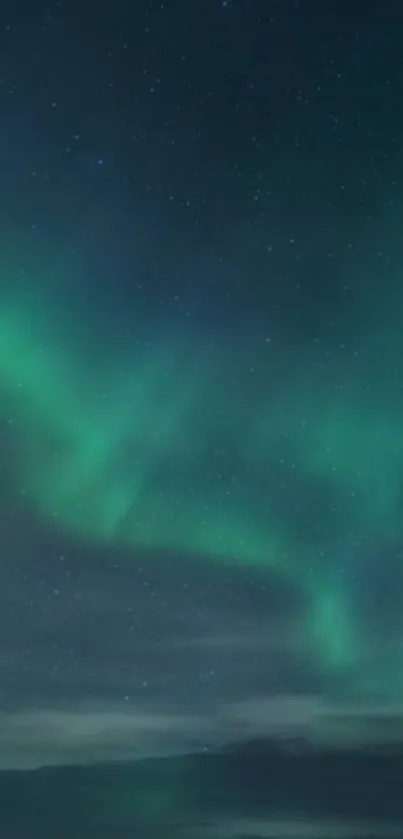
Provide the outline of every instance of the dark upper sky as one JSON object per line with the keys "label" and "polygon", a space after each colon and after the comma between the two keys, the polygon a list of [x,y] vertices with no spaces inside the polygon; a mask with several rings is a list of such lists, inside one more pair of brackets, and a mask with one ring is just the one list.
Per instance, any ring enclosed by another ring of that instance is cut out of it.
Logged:
{"label": "dark upper sky", "polygon": [[349,317],[352,302],[340,283],[340,270],[360,259],[362,266],[372,259],[392,207],[400,194],[401,122],[400,4],[389,1],[381,7],[364,3],[321,4],[312,0],[202,2],[92,4],[92,2],[13,4],[2,12],[1,50],[2,156],[2,189],[5,214],[36,249],[44,239],[98,265],[96,296],[113,297],[115,306],[142,303],[155,311],[157,294],[174,310],[189,309],[194,317],[246,318],[249,323],[262,316],[262,305],[280,308],[281,322],[308,341],[333,316]]}

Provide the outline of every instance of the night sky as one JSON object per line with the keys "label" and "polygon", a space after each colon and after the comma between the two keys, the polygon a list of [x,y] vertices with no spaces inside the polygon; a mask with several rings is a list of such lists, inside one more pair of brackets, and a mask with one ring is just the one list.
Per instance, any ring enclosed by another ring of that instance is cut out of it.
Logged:
{"label": "night sky", "polygon": [[392,739],[403,730],[403,299],[401,239],[403,212],[403,4],[298,0],[180,0],[97,3],[92,0],[3,2],[0,13],[0,550],[0,768],[30,768],[211,750],[245,737],[278,734],[340,748]]}

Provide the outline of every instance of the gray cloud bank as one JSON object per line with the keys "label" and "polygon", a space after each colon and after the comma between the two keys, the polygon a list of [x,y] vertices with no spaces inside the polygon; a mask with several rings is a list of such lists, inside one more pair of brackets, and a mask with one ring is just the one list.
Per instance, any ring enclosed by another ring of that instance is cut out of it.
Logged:
{"label": "gray cloud bank", "polygon": [[277,696],[279,697],[224,704],[199,712],[174,709],[162,712],[114,704],[76,706],[68,711],[59,709],[4,711],[0,714],[0,769],[32,769],[49,766],[78,765],[125,761],[210,751],[223,747],[268,737],[283,745],[285,751],[311,748],[387,750],[403,742],[403,707],[378,704],[327,704],[316,697]]}
{"label": "gray cloud bank", "polygon": [[273,819],[218,819],[187,831],[188,839],[243,839],[247,837],[251,839],[379,839],[380,835],[386,839],[394,837],[402,837],[402,823],[371,823],[367,821],[334,819],[330,820],[317,820],[308,818],[294,819],[280,816]]}

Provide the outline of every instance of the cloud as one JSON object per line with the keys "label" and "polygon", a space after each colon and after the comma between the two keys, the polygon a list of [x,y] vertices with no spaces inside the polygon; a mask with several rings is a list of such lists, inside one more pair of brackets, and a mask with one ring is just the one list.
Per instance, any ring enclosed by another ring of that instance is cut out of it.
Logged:
{"label": "cloud", "polygon": [[328,702],[317,696],[292,696],[272,697],[228,704],[223,710],[222,725],[227,725],[229,737],[241,740],[270,737],[286,741],[303,741],[311,747],[328,748],[386,748],[403,743],[403,705],[378,702]]}
{"label": "cloud", "polygon": [[287,748],[366,749],[380,750],[403,744],[403,705],[327,704],[316,696],[279,696],[236,703],[223,703],[197,712],[183,708],[146,710],[126,704],[106,703],[102,705],[81,704],[66,710],[52,709],[5,712],[0,713],[0,769],[25,769],[53,766],[115,762],[212,750],[245,742],[268,738]]}
{"label": "cloud", "polygon": [[372,822],[348,820],[319,820],[307,818],[295,819],[280,816],[273,819],[218,819],[192,829],[186,828],[186,835],[195,839],[235,839],[247,836],[251,839],[377,839],[381,834],[385,839],[402,836],[402,824]]}
{"label": "cloud", "polygon": [[114,705],[103,709],[85,706],[69,711],[54,710],[19,712],[3,712],[0,716],[0,769],[31,769],[49,766],[88,764],[110,761],[125,761],[170,754],[185,753],[196,749],[200,742],[195,740],[207,734],[207,721],[200,717],[169,713],[151,713],[129,710]]}

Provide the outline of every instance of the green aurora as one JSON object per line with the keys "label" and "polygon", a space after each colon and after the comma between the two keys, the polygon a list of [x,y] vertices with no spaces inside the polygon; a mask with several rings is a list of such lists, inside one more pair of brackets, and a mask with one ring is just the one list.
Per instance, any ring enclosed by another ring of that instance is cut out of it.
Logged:
{"label": "green aurora", "polygon": [[124,350],[112,333],[103,335],[101,322],[89,324],[85,341],[73,319],[61,328],[48,306],[23,298],[3,305],[0,314],[0,379],[3,419],[8,428],[12,457],[12,497],[21,499],[42,518],[95,543],[153,548],[166,547],[225,564],[237,563],[272,570],[296,586],[309,598],[309,626],[318,656],[328,665],[339,669],[354,663],[360,654],[361,639],[342,577],[334,571],[336,553],[350,550],[354,540],[388,540],[401,534],[401,479],[403,462],[402,401],[395,378],[386,381],[381,368],[376,382],[369,387],[365,370],[378,347],[370,340],[343,365],[294,358],[268,342],[255,365],[239,345],[235,349],[224,342],[204,348],[195,340],[166,337],[155,343],[126,342]]}

